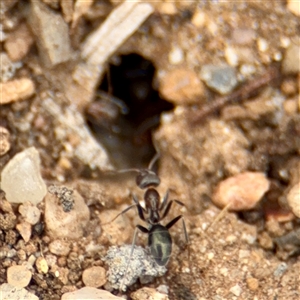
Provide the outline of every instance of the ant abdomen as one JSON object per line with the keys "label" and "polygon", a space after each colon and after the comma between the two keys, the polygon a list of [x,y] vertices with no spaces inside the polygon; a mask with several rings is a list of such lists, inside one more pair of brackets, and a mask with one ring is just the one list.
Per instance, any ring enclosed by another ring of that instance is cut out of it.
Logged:
{"label": "ant abdomen", "polygon": [[167,228],[166,227],[159,224],[155,225],[153,225],[153,226],[149,232],[148,241],[148,245],[150,248],[151,255],[152,255],[156,263],[160,266],[165,266],[168,262],[171,255],[172,249],[172,241],[171,236]]}

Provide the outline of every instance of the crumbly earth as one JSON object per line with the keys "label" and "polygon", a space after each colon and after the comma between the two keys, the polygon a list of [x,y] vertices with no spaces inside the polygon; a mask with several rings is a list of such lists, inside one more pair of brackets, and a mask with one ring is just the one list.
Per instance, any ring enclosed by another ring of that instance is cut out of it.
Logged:
{"label": "crumbly earth", "polygon": [[[267,1],[261,2],[176,1],[172,2],[153,2],[154,12],[116,52],[110,60],[116,66],[120,55],[136,53],[152,61],[156,69],[153,87],[174,104],[174,109],[162,115],[159,124],[153,131],[153,140],[160,153],[158,173],[161,179],[158,191],[163,196],[169,188],[170,198],[182,201],[185,207],[174,204],[163,224],[182,214],[185,220],[190,243],[186,245],[181,221],[169,230],[173,238],[173,251],[164,276],[156,278],[152,283],[137,282],[125,292],[111,291],[117,295],[126,295],[130,300],[130,294],[144,286],[155,288],[167,286],[169,300],[286,299],[295,300],[300,298],[299,222],[286,201],[287,193],[300,181],[299,139],[300,135],[299,73],[299,12],[293,8],[292,1],[282,2]],[[105,160],[93,166],[89,161],[90,137],[86,139],[86,147],[79,156],[76,151],[86,131],[71,130],[62,120],[66,113],[81,129],[87,125],[80,123],[86,117],[82,104],[74,103],[66,97],[67,83],[74,69],[81,61],[79,57],[85,37],[98,27],[115,8],[118,1],[101,1],[76,7],[68,6],[66,1],[41,1],[49,13],[58,15],[68,30],[72,52],[67,61],[63,62],[67,55],[61,54],[62,63],[49,67],[49,57],[58,53],[40,53],[38,42],[47,40],[47,29],[40,34],[32,32],[28,14],[30,2],[4,1],[0,30],[3,47],[1,59],[1,84],[22,78],[30,79],[34,83],[27,92],[25,88],[11,97],[11,103],[0,106],[0,125],[10,133],[0,136],[6,146],[1,148],[0,171],[15,154],[32,146],[37,148],[41,157],[41,172],[48,188],[54,185],[67,189],[71,186],[82,196],[90,211],[90,219],[81,238],[75,240],[50,238],[44,225],[45,203],[41,202],[38,207],[42,215],[41,220],[31,227],[31,239],[25,243],[17,226],[25,222],[18,205],[9,205],[2,191],[0,201],[0,285],[7,282],[7,270],[14,265],[27,265],[33,277],[25,288],[41,299],[60,299],[63,294],[85,287],[82,278],[83,271],[95,266],[109,269],[103,260],[110,246],[131,244],[136,223],[146,226],[133,208],[110,225],[104,224],[131,204],[132,193],[142,200],[143,192],[136,186],[134,174],[114,174]],[[251,93],[251,99],[244,99],[244,103],[230,103],[224,107],[219,107],[203,120],[197,120],[197,116],[203,105],[210,103],[221,96],[206,86],[200,75],[203,65],[230,66],[232,81],[240,87],[266,73],[272,65],[280,74],[275,81]],[[269,190],[255,208],[250,211],[220,213],[210,200],[219,181],[246,171],[264,172],[270,183]],[[118,135],[122,122],[116,121],[122,114],[108,120],[102,110],[100,123],[106,128],[103,135],[112,137],[109,141],[114,147],[114,153],[126,153],[128,158],[123,167],[145,167],[138,155],[139,150],[152,154],[146,137],[137,135],[127,144],[128,134],[137,129],[134,124],[130,130],[126,124],[123,135]],[[173,70],[180,74],[187,74],[192,82],[178,82]],[[137,245],[147,246],[147,235],[139,232]],[[147,112],[135,110],[139,119],[148,118]],[[49,103],[59,109],[55,115],[50,113]],[[166,97],[166,91],[176,90],[176,97]],[[82,88],[78,93],[79,98],[86,99]],[[99,142],[105,145],[106,139],[100,135]],[[55,29],[57,35],[63,34]]]}

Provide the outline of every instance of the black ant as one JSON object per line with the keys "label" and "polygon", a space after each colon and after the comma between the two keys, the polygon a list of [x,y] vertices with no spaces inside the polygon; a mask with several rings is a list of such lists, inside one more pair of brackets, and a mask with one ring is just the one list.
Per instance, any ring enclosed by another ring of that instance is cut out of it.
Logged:
{"label": "black ant", "polygon": [[[158,266],[164,266],[168,263],[172,250],[172,238],[168,230],[181,219],[183,226],[186,243],[188,244],[189,240],[183,215],[179,215],[169,222],[164,226],[160,223],[168,214],[174,202],[184,207],[184,204],[178,200],[172,200],[168,201],[168,191],[165,195],[161,203],[160,196],[155,188],[160,184],[160,179],[156,173],[151,170],[158,157],[158,153],[152,160],[147,169],[131,169],[119,171],[119,173],[125,173],[123,172],[133,171],[137,172],[136,183],[139,188],[146,189],[144,196],[146,209],[142,207],[135,195],[133,197],[134,204],[128,207],[116,216],[111,222],[132,208],[137,207],[138,214],[140,219],[148,224],[148,229],[140,225],[136,225],[130,254],[123,279],[125,278],[127,273],[134,250],[136,241],[137,231],[139,230],[144,233],[148,234],[148,244],[151,254]],[[120,290],[122,290],[123,283],[121,283]]]}

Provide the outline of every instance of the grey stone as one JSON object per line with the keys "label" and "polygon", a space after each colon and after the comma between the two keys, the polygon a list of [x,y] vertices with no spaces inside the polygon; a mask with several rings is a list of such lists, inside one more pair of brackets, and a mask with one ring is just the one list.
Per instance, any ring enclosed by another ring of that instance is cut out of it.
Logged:
{"label": "grey stone", "polygon": [[217,92],[221,94],[227,94],[233,90],[236,86],[238,82],[237,80],[235,68],[232,67],[228,65],[217,66],[213,65],[204,65],[201,69],[200,74],[200,78],[205,82],[207,86],[211,88]]}

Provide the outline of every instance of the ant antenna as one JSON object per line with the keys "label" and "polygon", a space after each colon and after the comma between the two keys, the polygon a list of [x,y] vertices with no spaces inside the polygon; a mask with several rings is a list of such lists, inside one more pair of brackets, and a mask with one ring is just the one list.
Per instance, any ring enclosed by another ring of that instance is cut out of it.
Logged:
{"label": "ant antenna", "polygon": [[148,169],[152,170],[153,167],[156,162],[159,158],[160,157],[160,153],[157,151],[153,158],[151,160],[149,164]]}

